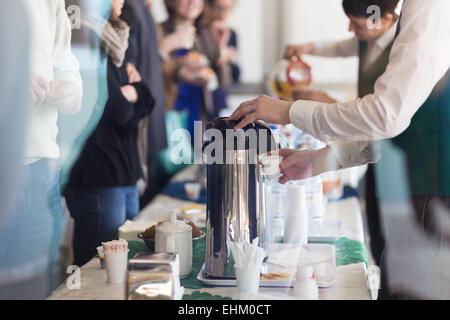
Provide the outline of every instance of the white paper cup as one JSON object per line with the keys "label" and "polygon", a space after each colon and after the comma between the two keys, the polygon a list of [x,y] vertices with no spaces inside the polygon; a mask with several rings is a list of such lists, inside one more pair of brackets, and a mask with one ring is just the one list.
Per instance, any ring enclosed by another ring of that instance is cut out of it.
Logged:
{"label": "white paper cup", "polygon": [[99,246],[98,245],[97,250],[99,257],[101,268],[105,268],[105,259],[103,246]]}
{"label": "white paper cup", "polygon": [[184,186],[187,196],[190,200],[198,200],[200,196],[201,186],[199,183],[188,183],[184,185]]}
{"label": "white paper cup", "polygon": [[127,268],[128,258],[128,250],[125,252],[117,253],[113,253],[105,252],[105,261],[107,276],[107,281],[110,283],[124,283],[126,279]]}
{"label": "white paper cup", "polygon": [[271,155],[263,155],[260,160],[260,164],[261,163],[263,167],[262,169],[265,176],[270,180],[274,180],[279,178],[281,174],[280,169],[280,165],[283,158],[281,156]]}
{"label": "white paper cup", "polygon": [[260,274],[261,268],[246,269],[237,267],[235,265],[235,272],[237,281],[238,291],[239,296],[246,294],[258,293],[259,291]]}

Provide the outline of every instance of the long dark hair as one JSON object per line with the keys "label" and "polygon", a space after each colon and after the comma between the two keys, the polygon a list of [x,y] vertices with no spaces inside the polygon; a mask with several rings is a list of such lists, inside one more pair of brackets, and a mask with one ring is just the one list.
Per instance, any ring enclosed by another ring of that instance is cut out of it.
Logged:
{"label": "long dark hair", "polygon": [[[164,4],[166,8],[167,12],[169,16],[167,21],[165,22],[173,26],[174,15],[175,13],[173,9],[170,5],[169,2],[172,0],[164,0]],[[204,8],[203,11],[196,20],[195,19],[194,26],[198,29],[199,29],[201,20],[204,16]],[[209,4],[214,2],[214,0],[203,0],[205,4]]]}

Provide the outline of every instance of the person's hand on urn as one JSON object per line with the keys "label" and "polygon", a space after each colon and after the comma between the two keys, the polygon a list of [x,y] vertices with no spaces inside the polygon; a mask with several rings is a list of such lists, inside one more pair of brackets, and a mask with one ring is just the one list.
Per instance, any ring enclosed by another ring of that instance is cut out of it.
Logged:
{"label": "person's hand on urn", "polygon": [[256,121],[261,120],[274,124],[286,125],[290,123],[289,112],[293,102],[285,101],[263,95],[255,99],[245,102],[241,104],[229,118],[231,120],[240,120],[240,122],[234,129],[236,130],[241,129]]}

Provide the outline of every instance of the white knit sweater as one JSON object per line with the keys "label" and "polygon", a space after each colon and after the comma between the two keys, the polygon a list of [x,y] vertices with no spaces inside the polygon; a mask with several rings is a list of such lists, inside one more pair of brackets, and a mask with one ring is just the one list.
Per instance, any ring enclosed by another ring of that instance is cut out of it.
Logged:
{"label": "white knit sweater", "polygon": [[69,86],[68,95],[64,100],[56,105],[47,102],[37,105],[31,105],[27,125],[27,138],[25,152],[25,164],[29,164],[38,160],[45,158],[58,159],[60,154],[59,148],[56,142],[58,132],[57,121],[59,112],[66,114],[77,113],[81,108],[82,84],[79,72],[79,65],[71,50],[71,28],[64,0],[24,0],[25,6],[27,10],[30,27],[31,50],[30,67],[32,73],[44,78],[50,83],[55,81],[64,82]]}

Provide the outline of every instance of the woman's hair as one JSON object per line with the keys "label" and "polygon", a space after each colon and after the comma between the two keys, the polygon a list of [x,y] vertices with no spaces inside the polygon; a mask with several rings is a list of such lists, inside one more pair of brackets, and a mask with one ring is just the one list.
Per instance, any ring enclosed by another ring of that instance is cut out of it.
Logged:
{"label": "woman's hair", "polygon": [[[166,9],[168,13],[168,21],[173,21],[175,13],[174,9],[171,7],[170,2],[174,0],[164,0],[164,2]],[[201,19],[202,20],[204,13],[204,9],[203,11],[195,21],[194,24],[195,27],[199,28],[200,24]],[[214,2],[209,0],[204,0],[206,5],[207,4]]]}
{"label": "woman's hair", "polygon": [[367,11],[368,7],[374,5],[379,7],[381,12],[382,17],[387,14],[391,14],[395,17],[397,17],[396,10],[400,0],[343,0],[343,6],[344,10],[347,15],[351,15],[356,17],[367,18],[369,17],[369,13]]}

